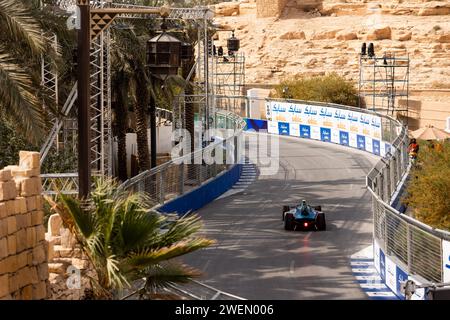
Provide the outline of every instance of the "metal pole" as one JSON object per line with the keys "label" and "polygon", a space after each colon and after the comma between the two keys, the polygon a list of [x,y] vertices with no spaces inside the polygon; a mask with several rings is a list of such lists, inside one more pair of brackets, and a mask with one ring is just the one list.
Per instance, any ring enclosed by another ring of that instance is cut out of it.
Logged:
{"label": "metal pole", "polygon": [[[150,128],[151,148],[150,153],[151,151],[151,168],[153,168],[157,166],[157,150],[156,129],[156,105],[155,107],[156,102],[152,96],[150,98]],[[157,84],[157,80],[154,78],[153,79]]]}
{"label": "metal pole", "polygon": [[78,92],[78,165],[79,187],[79,198],[88,198],[90,191],[90,179],[91,175],[90,160],[90,114],[89,110],[90,94],[90,45],[91,41],[90,36],[90,8],[89,4],[79,4],[80,14],[80,29],[78,32]]}

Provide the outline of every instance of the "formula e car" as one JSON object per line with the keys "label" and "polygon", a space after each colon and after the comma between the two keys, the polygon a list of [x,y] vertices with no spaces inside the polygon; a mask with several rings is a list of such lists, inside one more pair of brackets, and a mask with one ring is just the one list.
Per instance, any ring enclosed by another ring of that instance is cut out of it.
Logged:
{"label": "formula e car", "polygon": [[321,206],[313,206],[307,205],[304,199],[301,204],[293,206],[285,205],[282,210],[282,217],[284,222],[284,226],[285,230],[300,230],[309,231],[313,230],[322,231],[326,230],[326,226],[325,215],[322,211]]}

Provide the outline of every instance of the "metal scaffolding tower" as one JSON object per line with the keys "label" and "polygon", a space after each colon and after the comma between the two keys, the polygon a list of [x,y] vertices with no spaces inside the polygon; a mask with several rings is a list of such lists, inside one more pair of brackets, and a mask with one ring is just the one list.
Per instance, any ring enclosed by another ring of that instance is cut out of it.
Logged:
{"label": "metal scaffolding tower", "polygon": [[238,111],[236,110],[242,106],[238,105],[238,99],[232,99],[231,103],[226,102],[226,97],[235,97],[244,95],[245,77],[245,54],[237,52],[232,55],[227,55],[221,56],[215,55],[212,60],[213,62],[212,76],[214,80],[214,93],[219,97],[225,97],[217,100],[217,107],[223,109],[234,108],[228,111]]}
{"label": "metal scaffolding tower", "polygon": [[[398,57],[393,53],[386,53],[381,57],[364,55],[360,55],[359,90],[359,107],[385,113],[391,116],[399,112],[408,118],[409,77],[409,72],[410,60],[408,55],[404,57]],[[404,99],[400,105],[397,99]]]}

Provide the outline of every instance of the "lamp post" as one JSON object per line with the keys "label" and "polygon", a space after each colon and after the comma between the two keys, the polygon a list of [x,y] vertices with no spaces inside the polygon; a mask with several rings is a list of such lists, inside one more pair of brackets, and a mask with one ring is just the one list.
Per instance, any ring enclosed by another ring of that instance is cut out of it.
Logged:
{"label": "lamp post", "polygon": [[[182,42],[176,38],[170,35],[166,31],[166,26],[164,20],[162,27],[163,32],[151,39],[147,43],[147,66],[151,74],[152,81],[160,82],[165,80],[170,75],[176,75],[181,64],[181,50]],[[156,103],[152,97],[150,104],[150,118],[151,140],[151,168],[156,167],[157,142],[156,137]]]}
{"label": "lamp post", "polygon": [[86,199],[89,195],[91,186],[90,181],[91,174],[90,159],[90,114],[89,110],[90,90],[90,45],[91,41],[90,36],[90,6],[88,0],[78,0],[77,4],[79,8],[80,29],[78,31],[78,77],[77,82],[78,98],[77,102],[78,108],[78,166],[79,188],[79,199]]}

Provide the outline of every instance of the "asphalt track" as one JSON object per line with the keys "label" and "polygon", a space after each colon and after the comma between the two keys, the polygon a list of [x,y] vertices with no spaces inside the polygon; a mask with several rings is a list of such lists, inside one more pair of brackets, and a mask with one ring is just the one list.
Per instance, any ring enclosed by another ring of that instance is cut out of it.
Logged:
{"label": "asphalt track", "polygon": [[[369,153],[328,143],[291,137],[280,137],[280,165],[277,175],[259,177],[243,192],[212,202],[198,211],[205,223],[205,234],[218,242],[211,247],[186,256],[184,262],[204,272],[199,280],[218,289],[249,299],[367,299],[352,274],[349,256],[371,244],[372,231],[371,203],[369,194],[365,187],[365,177],[378,158]],[[311,205],[320,205],[326,214],[327,230],[320,232],[285,231],[281,219],[281,205],[295,203],[305,198]]]}

